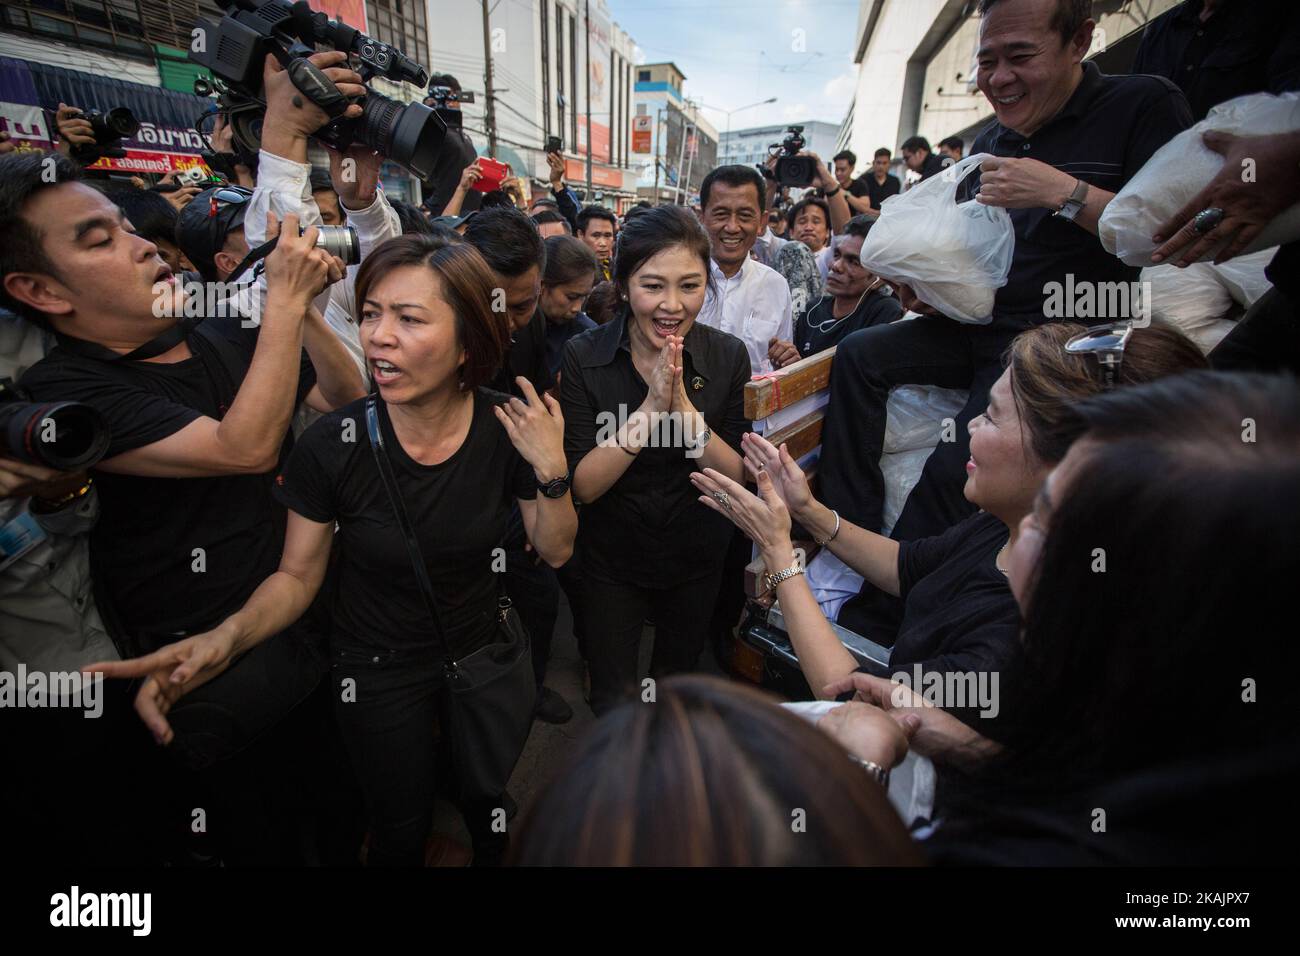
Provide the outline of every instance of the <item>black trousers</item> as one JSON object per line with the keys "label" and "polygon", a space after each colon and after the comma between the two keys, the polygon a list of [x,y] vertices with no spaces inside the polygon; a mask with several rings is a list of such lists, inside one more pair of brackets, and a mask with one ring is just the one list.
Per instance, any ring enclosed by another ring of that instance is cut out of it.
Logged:
{"label": "black trousers", "polygon": [[1209,360],[1214,369],[1225,371],[1289,372],[1300,375],[1300,301],[1277,288],[1273,288],[1253,304],[1237,325],[1210,353]]}
{"label": "black trousers", "polygon": [[719,560],[704,577],[670,587],[658,588],[585,579],[584,612],[591,680],[591,708],[599,717],[638,691],[638,659],[643,626],[648,616],[654,615],[655,636],[649,676],[655,679],[694,669],[708,636],[711,614],[721,581],[722,566]]}
{"label": "black trousers", "polygon": [[[370,842],[367,866],[422,866],[434,808],[438,755],[434,733],[444,689],[441,659],[433,652],[416,653],[347,648],[334,649],[331,680],[337,722],[363,794],[370,821]],[[508,836],[500,826],[505,821],[501,798],[461,803],[461,810],[474,845],[476,864],[500,861],[508,847]]]}
{"label": "black trousers", "polygon": [[[885,488],[880,464],[886,425],[888,395],[892,387],[909,384],[969,389],[969,399],[956,418],[953,441],[940,443],[928,460],[890,535],[896,540],[909,540],[936,535],[978,510],[963,495],[969,451],[968,423],[987,408],[989,391],[1002,372],[1004,353],[1014,337],[1033,324],[1027,317],[996,317],[988,326],[967,325],[936,315],[851,332],[840,345],[833,363],[818,472],[820,499],[845,519],[875,532],[881,529]],[[866,584],[860,594],[842,606],[837,622],[882,644],[892,645],[902,613],[901,601]]]}

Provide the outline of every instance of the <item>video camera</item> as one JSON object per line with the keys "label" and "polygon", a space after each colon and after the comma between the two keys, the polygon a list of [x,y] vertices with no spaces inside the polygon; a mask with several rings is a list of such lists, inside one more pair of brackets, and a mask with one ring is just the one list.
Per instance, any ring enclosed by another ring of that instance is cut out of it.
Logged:
{"label": "video camera", "polygon": [[778,150],[782,153],[775,166],[775,179],[779,185],[806,188],[817,180],[816,160],[810,157],[796,155],[804,149],[806,142],[803,137],[804,126],[792,126],[787,129],[788,135],[780,144],[772,144],[770,149],[774,151]]}
{"label": "video camera", "polygon": [[71,151],[72,157],[82,164],[90,164],[103,157],[123,158],[127,155],[121,145],[122,139],[136,135],[142,125],[126,107],[117,107],[106,111],[92,110],[79,112],[74,116],[90,123],[95,140],[94,144],[78,144],[73,146]]}
{"label": "video camera", "polygon": [[364,97],[362,116],[350,120],[341,116],[355,100],[347,98],[308,58],[318,46],[347,53],[366,84],[375,76],[423,87],[429,82],[427,70],[399,50],[363,34],[347,24],[312,10],[305,0],[233,0],[222,19],[200,15],[195,28],[204,41],[189,53],[192,60],[211,70],[215,81],[196,80],[195,92],[201,95],[219,94],[218,109],[229,118],[237,151],[255,154],[259,148],[266,105],[262,97],[263,62],[269,52],[286,68],[295,87],[332,118],[312,135],[334,149],[345,149],[355,143],[364,145],[425,179],[430,177],[447,128],[432,110],[421,103],[404,104],[372,91]]}

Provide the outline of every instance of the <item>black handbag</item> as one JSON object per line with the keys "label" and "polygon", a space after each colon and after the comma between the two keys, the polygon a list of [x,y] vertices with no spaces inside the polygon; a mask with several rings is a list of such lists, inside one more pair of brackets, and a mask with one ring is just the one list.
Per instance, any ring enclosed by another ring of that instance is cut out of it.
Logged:
{"label": "black handbag", "polygon": [[374,457],[408,548],[417,581],[441,648],[445,686],[441,717],[442,733],[449,746],[457,778],[458,796],[463,800],[495,799],[504,794],[510,776],[522,752],[533,721],[536,691],[529,640],[518,614],[506,596],[499,598],[497,639],[456,661],[446,640],[422,553],[396,482],[380,428],[374,395],[366,401],[367,428]]}

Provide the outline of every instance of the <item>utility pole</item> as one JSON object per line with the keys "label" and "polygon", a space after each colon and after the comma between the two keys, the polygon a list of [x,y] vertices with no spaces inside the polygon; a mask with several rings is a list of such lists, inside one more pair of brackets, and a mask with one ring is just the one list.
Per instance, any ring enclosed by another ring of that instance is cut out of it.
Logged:
{"label": "utility pole", "polygon": [[586,129],[587,151],[586,176],[587,202],[591,204],[593,195],[593,168],[592,161],[593,133],[591,119],[591,78],[590,35],[590,23],[589,14],[590,0],[585,0],[584,7],[584,16],[586,28],[585,51],[586,81]]}
{"label": "utility pole", "polygon": [[[685,144],[687,132],[687,117],[685,112],[681,110],[681,129],[679,147],[679,154],[678,163],[676,167],[677,173],[677,181],[675,195],[675,204],[682,205],[681,195],[681,191],[683,187],[682,178],[682,167],[685,156]],[[689,99],[685,105],[690,105]]]}
{"label": "utility pole", "polygon": [[488,0],[482,0],[483,39],[485,63],[485,122],[489,145],[489,156],[495,157],[497,152],[497,133],[495,119],[495,113],[490,28]]}

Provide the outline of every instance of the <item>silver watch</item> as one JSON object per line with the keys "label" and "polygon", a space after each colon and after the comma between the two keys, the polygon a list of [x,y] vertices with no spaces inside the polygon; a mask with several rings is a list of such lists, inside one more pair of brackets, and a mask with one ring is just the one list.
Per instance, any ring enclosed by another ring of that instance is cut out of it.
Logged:
{"label": "silver watch", "polygon": [[703,431],[698,434],[694,442],[686,445],[687,450],[692,451],[700,451],[706,446],[711,439],[712,434],[710,428],[706,425]]}
{"label": "silver watch", "polygon": [[1071,195],[1054,215],[1070,221],[1074,220],[1085,204],[1089,184],[1079,178]]}

